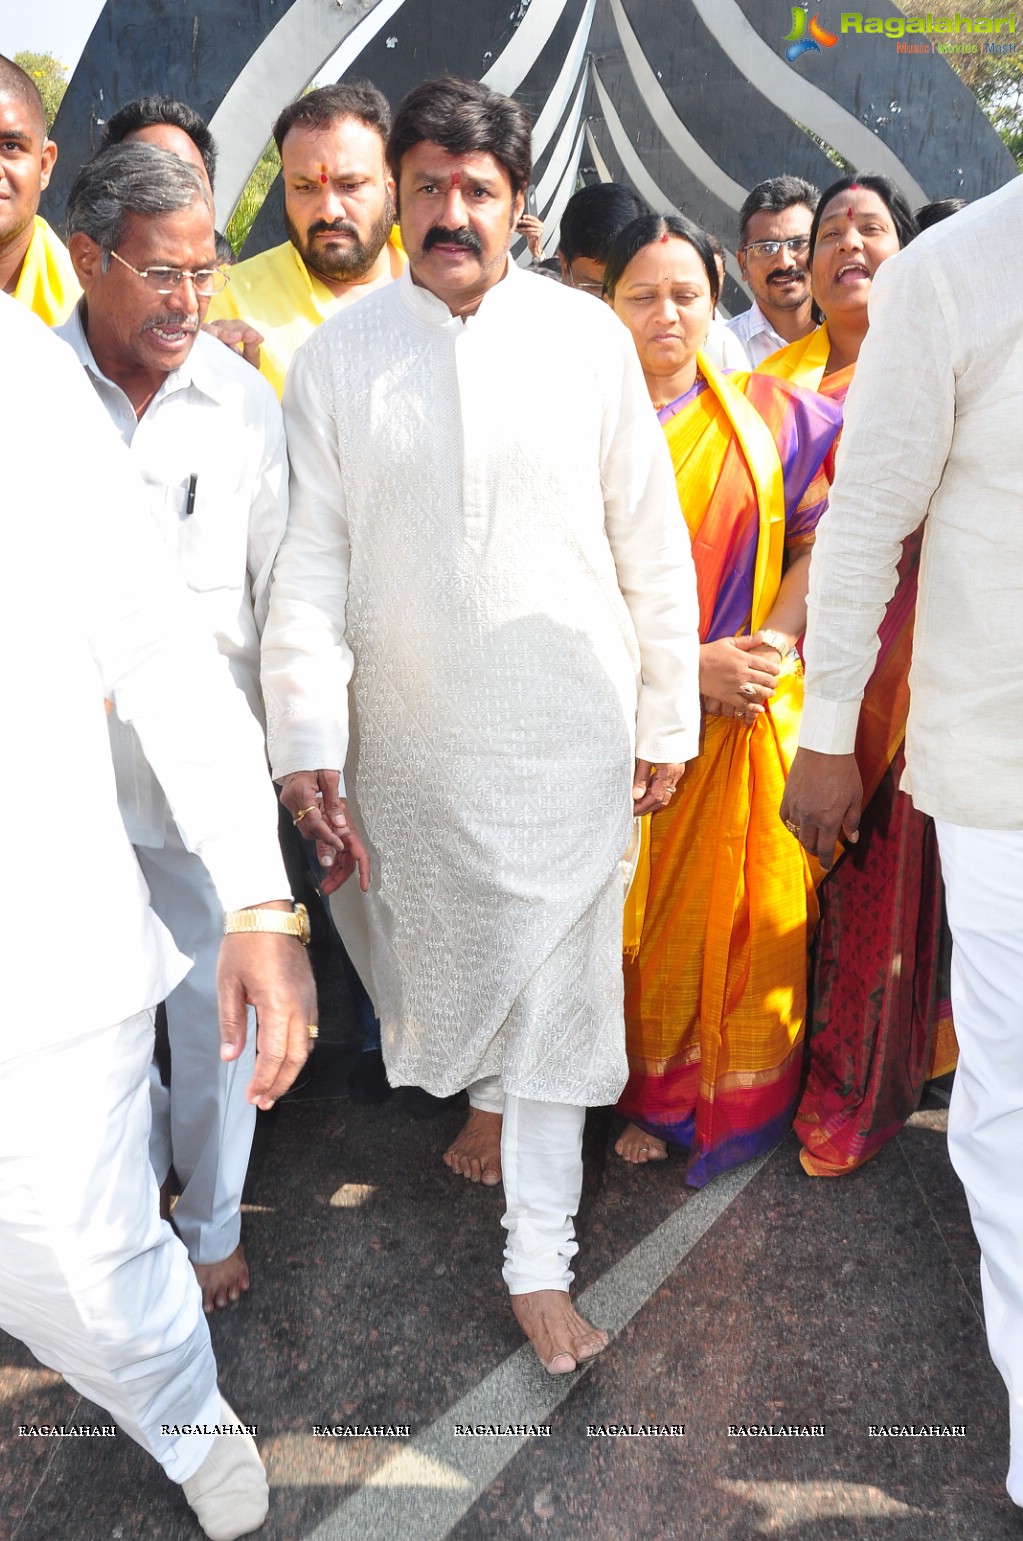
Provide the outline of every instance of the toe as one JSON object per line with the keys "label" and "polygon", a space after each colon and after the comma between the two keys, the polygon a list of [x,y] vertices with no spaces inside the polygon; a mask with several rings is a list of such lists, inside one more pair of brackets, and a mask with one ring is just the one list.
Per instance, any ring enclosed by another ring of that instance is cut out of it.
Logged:
{"label": "toe", "polygon": [[545,1365],[546,1370],[553,1375],[572,1373],[577,1367],[577,1361],[570,1352],[564,1351],[555,1354]]}

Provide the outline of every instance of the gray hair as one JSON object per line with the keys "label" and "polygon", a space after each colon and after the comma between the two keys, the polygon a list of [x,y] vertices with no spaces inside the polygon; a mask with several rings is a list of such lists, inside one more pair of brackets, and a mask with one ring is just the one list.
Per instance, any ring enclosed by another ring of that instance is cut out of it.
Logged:
{"label": "gray hair", "polygon": [[88,235],[105,253],[115,249],[123,240],[126,215],[155,216],[181,212],[199,201],[212,211],[209,196],[196,171],[172,153],[144,143],[128,143],[105,149],[80,169],[71,188],[66,209],[66,231],[68,240],[78,231]]}

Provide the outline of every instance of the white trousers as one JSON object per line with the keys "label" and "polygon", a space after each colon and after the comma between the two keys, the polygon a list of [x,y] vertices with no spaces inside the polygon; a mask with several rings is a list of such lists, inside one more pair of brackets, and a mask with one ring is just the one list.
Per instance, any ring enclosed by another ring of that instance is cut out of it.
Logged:
{"label": "white trousers", "polygon": [[194,960],[191,971],[166,1001],[171,1057],[170,1095],[152,1072],[152,1117],[151,1160],[161,1184],[172,1162],[183,1189],[174,1210],[174,1223],[194,1263],[213,1263],[228,1257],[240,1243],[240,1208],[257,1112],[244,1098],[255,1064],[256,1023],[250,1008],[246,1045],[240,1058],[227,1064],[221,1060],[216,979],[216,967],[223,929],[223,912],[205,864],[185,847],[174,823],[168,819],[164,848],[137,846],[135,850],[151,893],[153,908],[170,931],[180,952]]}
{"label": "white trousers", "polygon": [[573,1228],[582,1190],[582,1141],[586,1110],[583,1106],[542,1102],[505,1094],[502,1133],[502,1168],[507,1208],[502,1222],[507,1232],[503,1277],[512,1295],[544,1289],[568,1290],[574,1276],[569,1265],[578,1249]]}
{"label": "white trousers", "polygon": [[968,828],[936,822],[954,948],[952,962],[952,1004],[960,1055],[949,1112],[948,1139],[951,1161],[964,1186],[982,1258],[981,1277],[990,1353],[1007,1386],[1010,1406],[1010,1463],[1006,1486],[1015,1504],[1023,1505],[1023,831],[997,831]]}
{"label": "white trousers", "polygon": [[199,1287],[183,1246],[159,1214],[158,1188],[147,1157],[150,1117],[147,1071],[153,1052],[153,1014],[146,1011],[122,1023],[0,1065],[0,1325],[85,1396],[100,1405],[180,1484],[200,1467],[214,1437],[161,1435],[160,1424],[215,1423],[221,1413],[215,1362]]}
{"label": "white trousers", "polygon": [[488,1076],[471,1083],[467,1088],[467,1097],[472,1108],[501,1114],[504,1109],[505,1096],[499,1076]]}

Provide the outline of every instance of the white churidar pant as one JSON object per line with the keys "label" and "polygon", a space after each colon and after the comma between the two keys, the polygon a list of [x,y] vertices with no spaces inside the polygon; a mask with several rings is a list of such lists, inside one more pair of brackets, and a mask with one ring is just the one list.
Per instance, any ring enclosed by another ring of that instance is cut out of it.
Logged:
{"label": "white churidar pant", "polygon": [[506,1093],[502,1131],[502,1168],[507,1208],[502,1222],[507,1232],[503,1277],[512,1295],[544,1289],[567,1290],[575,1277],[568,1265],[578,1250],[573,1223],[580,1202],[583,1175],[582,1142],[586,1108],[578,1105],[541,1102]]}
{"label": "white churidar pant", "polygon": [[240,1208],[257,1112],[244,1098],[254,1068],[256,1041],[255,1013],[249,1009],[246,1045],[239,1059],[229,1063],[221,1061],[216,976],[216,968],[223,928],[223,911],[205,864],[185,847],[173,821],[168,818],[164,847],[134,847],[150,891],[153,909],[169,929],[180,952],[194,960],[192,970],[166,1000],[172,1066],[170,1098],[153,1077],[151,1158],[159,1183],[167,1176],[168,1150],[183,1189],[174,1210],[174,1223],[194,1263],[214,1263],[228,1257],[240,1243]]}
{"label": "white churidar pant", "polygon": [[500,1114],[504,1110],[505,1096],[499,1076],[487,1076],[472,1082],[467,1088],[468,1100],[472,1108]]}
{"label": "white churidar pant", "polygon": [[168,1436],[160,1433],[161,1424],[216,1423],[221,1413],[215,1362],[198,1284],[183,1245],[159,1215],[158,1190],[147,1156],[150,1117],[148,1071],[153,1049],[153,1013],[147,1010],[116,1025],[0,1063],[0,1326],[25,1343],[43,1364],[59,1372],[76,1390],[104,1408],[179,1484],[195,1473],[213,1443],[213,1435]]}
{"label": "white churidar pant", "polygon": [[968,828],[936,820],[953,942],[952,1004],[960,1055],[949,1112],[948,1139],[951,1161],[965,1189],[982,1256],[981,1275],[989,1350],[1008,1390],[1010,1409],[1010,1464],[1006,1487],[1015,1504],[1023,1505],[1023,1149],[1023,832]]}

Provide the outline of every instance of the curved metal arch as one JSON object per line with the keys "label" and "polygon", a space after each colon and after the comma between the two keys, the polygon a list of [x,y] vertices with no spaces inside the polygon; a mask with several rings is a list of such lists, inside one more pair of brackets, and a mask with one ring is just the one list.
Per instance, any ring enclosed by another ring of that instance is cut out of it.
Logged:
{"label": "curved metal arch", "polygon": [[[960,193],[980,197],[1016,173],[1014,164],[973,98],[939,57],[915,57],[908,66],[880,39],[842,36],[837,46],[794,67],[783,62],[782,24],[762,0],[106,0],[59,112],[53,132],[62,152],[42,208],[57,223],[76,167],[95,149],[101,120],[132,96],[156,90],[186,100],[211,121],[220,144],[219,204],[223,220],[244,186],[279,109],[324,68],[369,74],[394,99],[419,80],[450,70],[520,95],[535,114],[538,177],[544,181],[548,217],[557,219],[578,136],[568,130],[586,52],[597,56],[583,139],[602,178],[627,162],[641,183],[686,204],[726,239],[742,188],[786,168],[821,181],[831,166],[803,125],[857,164],[889,170],[911,195]],[[282,238],[277,192],[254,228],[250,251]],[[601,116],[617,125],[609,144],[598,124]],[[900,15],[888,0],[874,0],[879,14]],[[597,83],[612,111],[605,113]]]}

